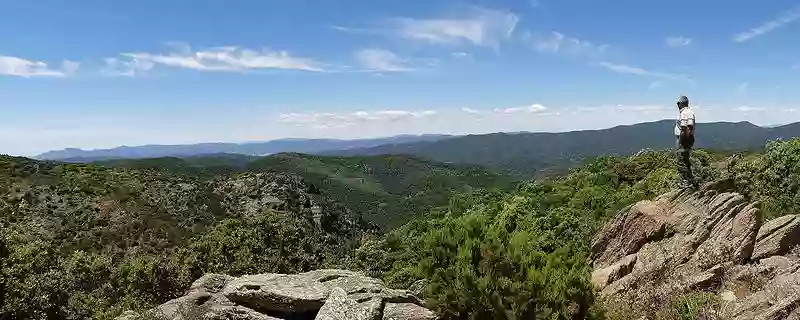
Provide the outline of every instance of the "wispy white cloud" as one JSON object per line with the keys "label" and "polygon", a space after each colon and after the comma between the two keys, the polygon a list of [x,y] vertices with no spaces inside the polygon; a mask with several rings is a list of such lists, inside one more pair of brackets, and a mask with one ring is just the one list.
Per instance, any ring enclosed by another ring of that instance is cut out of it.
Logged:
{"label": "wispy white cloud", "polygon": [[132,77],[153,69],[156,65],[153,61],[136,59],[136,58],[125,59],[111,58],[105,58],[105,66],[101,71],[101,73],[112,76],[123,76]]}
{"label": "wispy white cloud", "polygon": [[514,31],[520,18],[512,12],[479,8],[474,8],[464,13],[444,18],[421,19],[417,18],[397,18],[390,21],[394,33],[408,40],[437,44],[470,44],[480,46],[496,47],[504,40],[508,39]]}
{"label": "wispy white cloud", "polygon": [[380,31],[375,29],[358,28],[335,25],[330,27],[333,29],[339,31],[351,33],[376,34],[380,33]]}
{"label": "wispy white cloud", "polygon": [[545,106],[538,104],[532,104],[532,105],[521,107],[516,107],[500,109],[494,109],[494,112],[502,114],[513,114],[520,113],[539,114],[543,114],[548,110]]}
{"label": "wispy white cloud", "polygon": [[648,76],[666,79],[677,80],[688,80],[689,78],[684,75],[666,73],[651,71],[638,67],[624,64],[620,64],[612,63],[604,61],[597,64],[598,65],[613,72],[625,74],[630,74],[644,76]]}
{"label": "wispy white cloud", "polygon": [[795,108],[782,108],[781,111],[783,112],[787,112],[792,113],[800,111],[799,109]]}
{"label": "wispy white cloud", "polygon": [[553,53],[559,53],[576,56],[584,56],[592,58],[598,58],[605,54],[609,46],[596,44],[589,41],[567,36],[559,32],[554,31],[546,36],[535,37],[528,34],[526,37],[531,39],[534,49],[540,52]]}
{"label": "wispy white cloud", "polygon": [[274,51],[269,49],[257,50],[241,48],[234,46],[209,48],[201,51],[192,52],[189,46],[183,45],[180,50],[165,54],[157,53],[123,53],[117,58],[105,59],[109,70],[118,70],[117,74],[126,75],[134,75],[139,72],[150,70],[159,65],[169,67],[192,69],[202,71],[225,72],[242,72],[250,70],[267,69],[274,69],[297,70],[319,72],[324,71],[322,64],[312,59],[293,56],[286,51]]}
{"label": "wispy white cloud", "polygon": [[754,112],[763,112],[767,110],[766,108],[762,107],[755,107],[745,106],[741,106],[736,108],[737,111],[745,113]]}
{"label": "wispy white cloud", "polygon": [[659,88],[663,86],[663,81],[657,80],[652,82],[651,82],[648,87],[648,90],[653,90]]}
{"label": "wispy white cloud", "polygon": [[463,52],[454,52],[450,54],[454,59],[469,60],[473,60],[473,56],[469,53]]}
{"label": "wispy white cloud", "polygon": [[400,57],[391,51],[382,49],[364,49],[355,53],[356,58],[361,65],[371,71],[382,72],[401,72],[414,70],[409,65],[409,60]]}
{"label": "wispy white cloud", "polygon": [[693,40],[689,38],[682,36],[674,36],[670,37],[667,37],[665,41],[666,45],[673,48],[678,47],[682,47],[687,46],[691,44]]}
{"label": "wispy white cloud", "polygon": [[747,82],[745,82],[741,84],[737,87],[737,93],[742,94],[743,94],[747,93],[749,85],[749,83]]}
{"label": "wispy white cloud", "polygon": [[800,19],[800,6],[799,6],[779,14],[776,18],[775,18],[747,31],[737,34],[733,36],[733,41],[740,43],[750,40],[763,35]]}
{"label": "wispy white cloud", "polygon": [[615,111],[622,112],[629,112],[646,113],[644,114],[651,113],[658,113],[668,111],[667,107],[663,105],[624,105],[620,104],[615,107]]}
{"label": "wispy white cloud", "polygon": [[46,62],[28,60],[16,57],[6,56],[0,55],[0,75],[27,77],[64,77],[72,74],[78,70],[80,66],[80,63],[67,60],[63,60],[61,68],[53,69],[49,68]]}
{"label": "wispy white cloud", "polygon": [[479,110],[478,110],[466,107],[464,107],[460,109],[462,110],[462,111],[469,114],[478,114],[483,113]]}
{"label": "wispy white cloud", "polygon": [[379,111],[361,111],[350,113],[330,113],[326,112],[314,113],[291,113],[281,114],[278,120],[279,122],[322,129],[327,128],[338,128],[367,123],[384,122],[394,122],[407,121],[415,119],[419,119],[436,115],[436,112],[432,110],[416,111],[398,110],[383,110]]}

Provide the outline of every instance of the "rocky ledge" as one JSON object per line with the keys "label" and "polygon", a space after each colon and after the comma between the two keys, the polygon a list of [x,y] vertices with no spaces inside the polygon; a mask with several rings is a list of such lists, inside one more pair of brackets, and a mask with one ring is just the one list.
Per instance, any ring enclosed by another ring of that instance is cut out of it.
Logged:
{"label": "rocky ledge", "polygon": [[389,289],[380,280],[368,277],[356,272],[330,269],[313,271],[299,274],[268,274],[248,275],[237,278],[219,274],[207,274],[195,281],[185,296],[172,300],[141,314],[126,312],[116,320],[153,319],[183,319],[187,320],[202,319],[272,320],[291,319],[341,320],[345,319],[362,320],[389,320],[410,319],[423,320],[436,319],[435,314],[422,306],[422,301],[406,290]]}
{"label": "rocky ledge", "polygon": [[592,281],[604,299],[630,305],[647,319],[653,316],[649,313],[678,295],[702,291],[716,293],[722,305],[712,318],[737,319],[800,319],[800,257],[796,254],[795,246],[800,243],[800,216],[789,215],[764,223],[756,204],[750,203],[741,195],[732,191],[732,185],[728,180],[706,184],[698,191],[673,191],[650,201],[643,201],[622,210],[593,239],[591,253],[594,266]]}

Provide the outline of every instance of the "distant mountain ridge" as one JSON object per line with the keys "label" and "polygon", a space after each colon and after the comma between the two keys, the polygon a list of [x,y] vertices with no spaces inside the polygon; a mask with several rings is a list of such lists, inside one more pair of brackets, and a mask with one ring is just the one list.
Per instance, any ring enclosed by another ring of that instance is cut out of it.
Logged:
{"label": "distant mountain ridge", "polygon": [[[588,158],[604,155],[628,155],[643,149],[665,149],[674,147],[675,139],[673,132],[674,120],[659,121],[612,127],[607,129],[574,131],[559,133],[498,133],[479,135],[468,135],[433,141],[424,141],[345,150],[322,152],[326,155],[351,156],[363,156],[385,154],[407,154],[435,161],[451,163],[464,163],[480,165],[520,176],[528,177],[556,172],[560,173]],[[771,128],[760,127],[748,122],[698,123],[696,147],[728,151],[761,149],[767,141],[780,138],[787,139],[800,136],[800,122]]]}
{"label": "distant mountain ridge", "polygon": [[160,145],[122,146],[110,149],[86,150],[70,148],[42,153],[34,158],[42,160],[56,160],[74,162],[83,162],[116,159],[133,159],[167,157],[187,157],[212,154],[222,154],[267,155],[285,152],[314,153],[330,150],[344,150],[354,148],[370,147],[387,144],[426,141],[432,141],[452,137],[448,135],[399,135],[385,138],[345,140],[333,139],[282,139],[263,142],[231,143],[206,143],[179,145]]}
{"label": "distant mountain ridge", "polygon": [[[335,156],[407,155],[438,162],[479,165],[524,178],[562,173],[589,158],[604,155],[629,155],[644,149],[666,149],[674,147],[675,140],[672,134],[675,120],[660,121],[619,126],[605,129],[550,133],[515,132],[457,136],[441,135],[409,135],[375,139],[345,140],[321,139],[288,139],[257,143],[230,144],[220,143],[168,146],[119,147],[114,149],[86,151],[71,149],[50,152],[40,155],[39,159],[81,162],[115,159],[130,159],[168,157],[184,158],[202,155],[223,154],[264,155],[282,153],[299,153]],[[715,122],[698,124],[696,147],[714,149],[722,151],[744,151],[761,149],[767,141],[780,138],[787,139],[800,136],[800,122],[774,127],[761,127],[748,122]]]}

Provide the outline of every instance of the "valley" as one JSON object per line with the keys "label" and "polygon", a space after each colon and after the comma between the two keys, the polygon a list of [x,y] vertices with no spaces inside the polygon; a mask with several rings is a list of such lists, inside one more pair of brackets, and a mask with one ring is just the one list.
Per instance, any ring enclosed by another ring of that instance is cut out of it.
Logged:
{"label": "valley", "polygon": [[[456,319],[466,315],[479,319],[511,314],[513,319],[544,318],[638,319],[642,315],[667,319],[722,313],[720,296],[727,288],[709,286],[676,292],[658,308],[617,309],[610,299],[618,295],[599,290],[593,274],[609,263],[594,265],[596,247],[592,242],[609,223],[637,202],[656,198],[677,189],[677,175],[671,150],[650,149],[622,155],[602,155],[577,161],[578,165],[540,179],[522,179],[512,170],[497,170],[477,164],[442,163],[407,155],[335,156],[283,153],[261,157],[231,154],[215,154],[203,156],[104,160],[87,163],[48,161],[6,156],[0,158],[0,246],[3,256],[0,283],[2,314],[12,318],[79,318],[114,319],[122,315],[144,315],[187,299],[186,290],[202,275],[225,274],[234,277],[272,273],[293,279],[313,270],[332,269],[351,270],[385,284],[386,288],[406,289],[418,298],[415,303],[443,319]],[[742,201],[758,202],[759,217],[766,223],[800,209],[793,197],[798,191],[796,159],[800,156],[800,139],[770,142],[755,151],[733,153],[728,150],[696,149],[691,157],[696,175],[704,182],[729,181],[728,191],[740,193]],[[699,296],[697,308],[687,311],[675,306]],[[223,314],[251,304],[239,306],[208,305]],[[736,262],[757,265],[757,260]],[[638,294],[633,288],[623,293]],[[747,309],[758,314],[762,309]]]}

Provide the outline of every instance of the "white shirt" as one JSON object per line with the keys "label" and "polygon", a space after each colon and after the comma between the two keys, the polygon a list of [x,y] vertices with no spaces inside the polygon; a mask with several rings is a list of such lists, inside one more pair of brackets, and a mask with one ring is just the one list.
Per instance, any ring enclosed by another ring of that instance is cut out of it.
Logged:
{"label": "white shirt", "polygon": [[685,126],[695,126],[695,115],[693,111],[692,111],[690,107],[685,107],[679,111],[679,113],[674,131],[675,136],[680,136],[681,131],[680,127]]}

